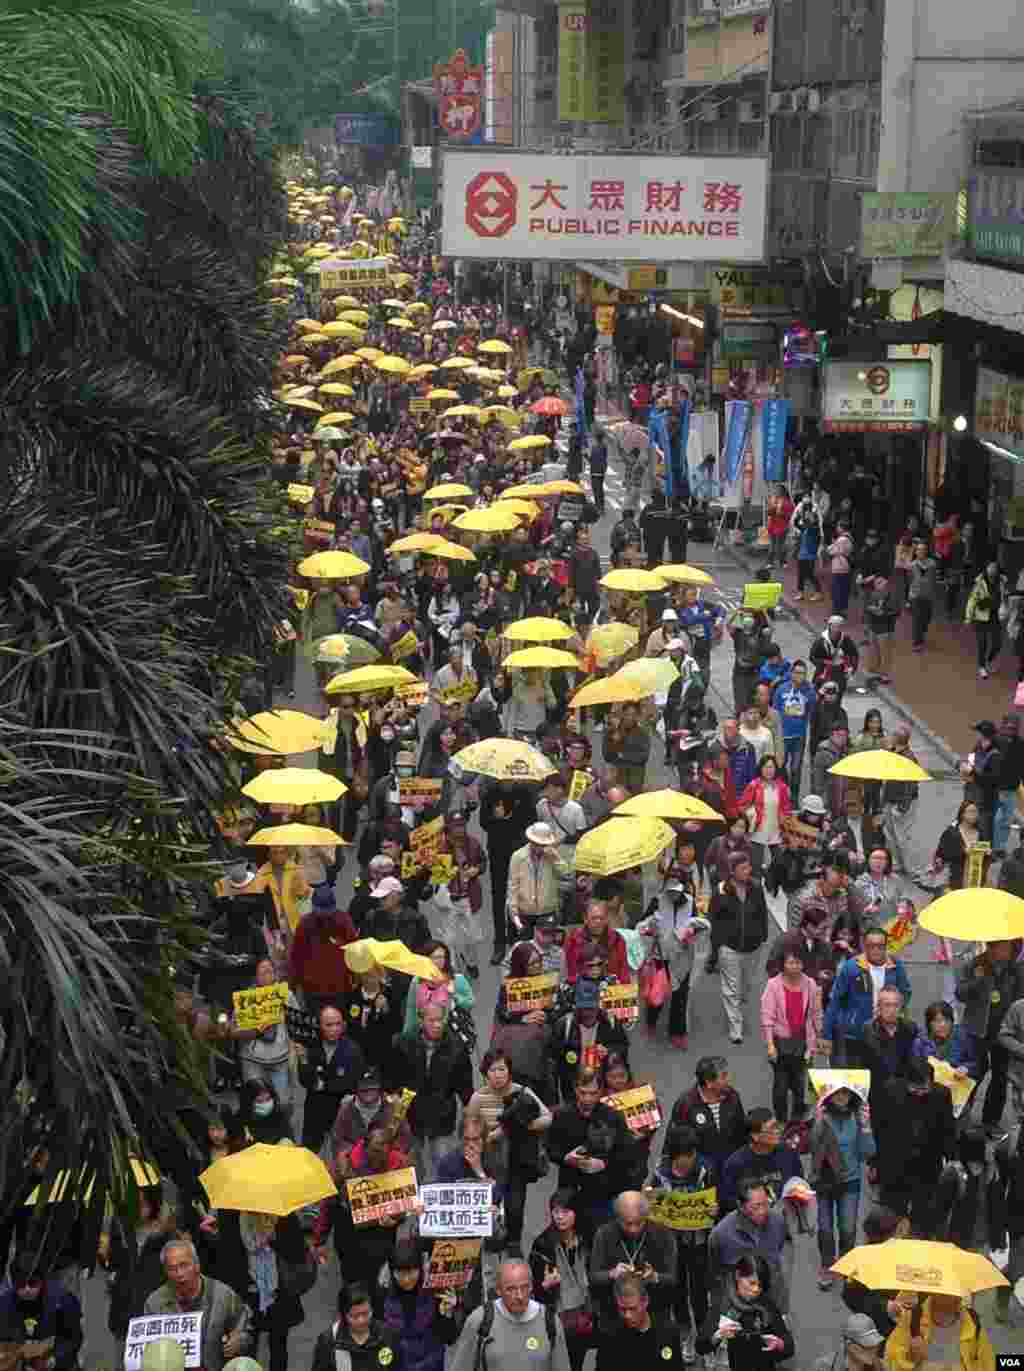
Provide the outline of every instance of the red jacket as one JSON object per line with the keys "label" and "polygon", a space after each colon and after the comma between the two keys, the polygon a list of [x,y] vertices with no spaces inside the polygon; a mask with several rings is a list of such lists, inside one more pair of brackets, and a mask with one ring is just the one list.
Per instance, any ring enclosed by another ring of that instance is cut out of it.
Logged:
{"label": "red jacket", "polygon": [[[608,929],[601,941],[607,952],[607,972],[619,982],[626,983],[633,979],[629,964],[625,940],[613,929]],[[580,969],[580,958],[583,946],[594,940],[585,925],[572,928],[566,937],[563,948],[565,957],[567,980],[573,985],[577,979]]]}
{"label": "red jacket", "polygon": [[291,986],[298,986],[307,993],[321,995],[349,992],[355,985],[343,954],[344,946],[356,940],[357,934],[350,917],[346,912],[336,911],[326,916],[330,921],[325,935],[322,922],[324,915],[317,910],[302,917],[295,931],[288,959],[288,979]]}
{"label": "red jacket", "polygon": [[[740,813],[751,807],[755,809],[755,819],[752,830],[760,828],[764,815],[764,781],[758,778],[747,785],[739,800],[738,808]],[[777,779],[776,784],[778,788],[778,817],[781,825],[782,819],[792,813],[792,807],[789,789],[785,781]]]}

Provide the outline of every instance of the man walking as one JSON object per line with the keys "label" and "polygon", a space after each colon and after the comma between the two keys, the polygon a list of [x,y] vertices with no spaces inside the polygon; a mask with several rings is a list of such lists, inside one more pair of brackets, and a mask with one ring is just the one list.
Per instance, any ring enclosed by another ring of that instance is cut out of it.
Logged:
{"label": "man walking", "polygon": [[[477,1371],[484,1363],[488,1371],[521,1371],[525,1366],[534,1371],[569,1371],[569,1358],[564,1332],[553,1306],[544,1306],[531,1297],[532,1279],[529,1265],[520,1258],[503,1262],[498,1269],[495,1289],[497,1297],[474,1309],[468,1316],[448,1364],[448,1371]],[[485,1349],[486,1362],[479,1354]]]}

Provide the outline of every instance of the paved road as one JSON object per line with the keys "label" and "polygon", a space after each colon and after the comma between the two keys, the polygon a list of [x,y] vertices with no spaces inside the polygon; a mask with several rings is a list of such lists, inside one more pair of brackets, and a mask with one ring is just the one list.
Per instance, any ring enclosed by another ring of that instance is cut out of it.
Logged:
{"label": "paved road", "polygon": [[[747,1107],[770,1103],[770,1077],[759,1034],[749,1028],[745,1044],[733,1048],[728,1041],[717,979],[698,972],[691,997],[690,1049],[683,1054],[670,1049],[663,1035],[654,1043],[635,1033],[631,1053],[637,1076],[653,1081],[666,1112],[681,1092],[692,1084],[695,1060],[711,1051],[728,1055],[735,1085]],[[815,1282],[818,1264],[815,1240],[806,1238],[799,1243],[794,1276],[793,1318],[797,1352],[794,1364],[803,1371],[819,1356],[834,1352],[846,1310],[837,1293],[820,1293]],[[314,1338],[334,1317],[338,1273],[333,1264],[323,1272],[313,1292],[305,1297],[306,1323],[293,1332],[290,1343],[292,1367],[308,1371]],[[946,779],[923,787],[915,840],[923,857],[956,807],[960,786]],[[909,950],[914,1010],[919,1018],[925,1005],[942,994],[942,973],[932,958],[935,940],[923,933]],[[94,1278],[88,1285],[86,1366],[110,1365],[111,1340],[106,1331],[106,1310],[102,1279]],[[712,572],[727,598],[740,594],[745,577],[726,551],[714,553],[707,544],[690,547],[690,560]],[[712,664],[712,697],[718,714],[731,712],[731,649],[726,644],[716,650]],[[484,958],[477,993],[476,1016],[481,1043],[488,1039],[499,980]],[[607,555],[610,529],[619,516],[623,490],[619,472],[609,472],[607,512],[595,530],[595,547]],[[527,1245],[546,1223],[546,1199],[554,1185],[552,1179],[530,1187],[524,1238]],[[809,636],[793,619],[780,618],[775,635],[787,657],[807,655]],[[1021,1350],[1023,1335],[1004,1329],[986,1316],[989,1299],[984,1296],[979,1305],[997,1351]],[[659,747],[648,774],[651,788],[674,783],[676,777],[664,768]],[[858,730],[872,698],[849,695],[847,701],[852,729]],[[299,681],[298,708],[316,708],[311,679],[306,676]],[[351,893],[351,862],[339,878],[338,891],[342,909]],[[925,768],[941,771],[941,757],[923,744],[918,751]],[[490,927],[490,910],[484,909],[484,927]],[[600,735],[595,736],[595,751],[600,752]]]}

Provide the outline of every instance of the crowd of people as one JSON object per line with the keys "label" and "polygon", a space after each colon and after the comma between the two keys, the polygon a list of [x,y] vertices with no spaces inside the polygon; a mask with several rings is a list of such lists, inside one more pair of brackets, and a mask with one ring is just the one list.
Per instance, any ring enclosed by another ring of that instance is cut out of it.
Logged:
{"label": "crowd of people", "polygon": [[[195,1154],[171,1142],[131,1213],[107,1215],[95,1255],[73,1213],[60,1255],[43,1265],[20,1247],[46,1158],[32,1157],[8,1242],[16,1252],[0,1301],[5,1337],[32,1371],[75,1371],[82,1343],[82,1272],[99,1264],[110,1276],[109,1326],[121,1360],[133,1316],[203,1316],[196,1367],[250,1371],[265,1334],[269,1371],[288,1371],[290,1333],[305,1321],[304,1295],[337,1272],[337,1316],[316,1340],[312,1371],[507,1371],[524,1366],[580,1371],[593,1349],[599,1371],[682,1360],[764,1371],[796,1356],[851,1366],[994,1368],[991,1341],[970,1301],[867,1286],[831,1270],[852,1247],[911,1236],[1005,1257],[1010,1283],[1024,1276],[1024,961],[1009,940],[950,961],[949,997],[920,1005],[901,953],[918,932],[899,872],[969,885],[1006,846],[1024,759],[1014,717],[979,724],[960,806],[922,874],[908,851],[918,795],[914,782],[844,780],[831,770],[848,753],[881,748],[912,758],[910,729],[872,710],[853,739],[842,699],[861,662],[843,618],[859,527],[830,530],[835,613],[801,661],[784,657],[769,610],[725,607],[698,572],[653,591],[606,590],[591,532],[603,509],[601,442],[584,442],[586,417],[561,398],[561,377],[531,364],[531,337],[508,328],[497,307],[454,302],[445,269],[412,230],[358,216],[351,192],[293,193],[293,253],[322,238],[333,253],[378,237],[392,253],[389,286],[360,289],[356,305],[327,290],[312,320],[289,294],[293,350],[282,358],[277,397],[289,417],[272,459],[305,552],[346,552],[364,566],[340,577],[292,574],[293,605],[265,673],[242,694],[246,710],[289,704],[311,667],[325,724],[315,766],[348,787],[337,802],[276,810],[341,835],[343,843],[262,848],[249,842],[268,816],[241,788],[287,758],[235,750],[238,786],[222,822],[223,875],[207,902],[214,949],[175,974],[181,1024],[214,1049],[216,1113],[194,1115]],[[211,1206],[201,1172],[256,1143],[305,1147],[327,1161],[338,1194],[284,1217]],[[356,1214],[352,1187],[413,1166],[418,1185],[490,1185],[490,1230],[459,1280],[442,1280],[421,1206]],[[578,842],[626,801],[649,793],[663,746],[674,793],[710,804],[719,820],[672,819],[673,838],[656,863],[598,875],[576,863]],[[724,1052],[689,1059],[689,991],[699,975],[720,977],[723,1043],[763,1042],[768,1100],[740,1099]],[[686,563],[687,526],[655,491],[640,519],[627,508],[610,535],[615,568]],[[795,1252],[814,1244],[819,1285],[846,1303],[834,1347],[799,1347],[793,1322]],[[675,669],[664,695],[573,710],[574,690],[629,661],[663,660]],[[458,762],[470,743],[501,739],[530,744],[544,764],[536,779],[488,777]],[[687,1080],[671,1103],[633,1070],[637,1032],[669,1054]],[[256,1030],[240,1025],[234,991],[284,982],[290,997],[282,1021]],[[344,955],[367,939],[400,944],[426,961],[414,975]],[[410,669],[410,686],[333,687],[340,673],[361,663]],[[732,644],[733,712],[719,721],[709,705],[710,662]],[[804,563],[806,517],[780,491],[768,527],[779,557],[793,526]],[[506,660],[526,643],[574,654],[577,666],[518,667]],[[596,454],[589,490],[564,476],[558,444]],[[955,1105],[934,1064],[988,1088]],[[527,1232],[528,1195],[551,1175],[544,1227]],[[487,954],[501,977],[492,1013],[478,1001]],[[1024,895],[1024,856],[1002,863],[1004,888]],[[998,1316],[1012,1316],[1010,1286],[997,1292]],[[784,933],[768,909],[785,896]],[[824,533],[819,494],[808,519]]]}

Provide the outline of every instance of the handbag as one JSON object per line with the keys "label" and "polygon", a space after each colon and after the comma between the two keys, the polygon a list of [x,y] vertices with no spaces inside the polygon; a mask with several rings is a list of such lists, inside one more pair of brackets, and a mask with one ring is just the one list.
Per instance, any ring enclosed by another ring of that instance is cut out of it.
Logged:
{"label": "handbag", "polygon": [[668,997],[671,989],[669,977],[664,963],[660,962],[653,963],[647,962],[640,972],[640,994],[645,1004],[651,1008],[660,1008]]}

